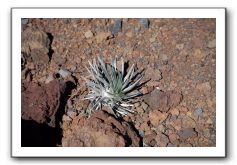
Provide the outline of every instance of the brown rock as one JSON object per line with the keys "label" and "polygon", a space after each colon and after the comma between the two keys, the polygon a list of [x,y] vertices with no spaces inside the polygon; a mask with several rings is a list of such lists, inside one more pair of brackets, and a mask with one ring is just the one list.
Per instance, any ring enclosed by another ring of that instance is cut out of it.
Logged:
{"label": "brown rock", "polygon": [[213,124],[213,122],[211,118],[208,118],[206,122],[208,124]]}
{"label": "brown rock", "polygon": [[159,147],[166,147],[167,146],[169,142],[169,138],[164,134],[162,133],[158,133],[156,137],[156,140],[157,144],[155,144]]}
{"label": "brown rock", "polygon": [[183,107],[179,107],[180,112],[184,113],[184,114],[188,112],[189,111],[187,107],[181,106]]}
{"label": "brown rock", "polygon": [[146,131],[150,129],[147,123],[148,122],[144,122],[140,125],[140,129],[145,132]]}
{"label": "brown rock", "polygon": [[39,123],[45,123],[52,127],[55,127],[55,116],[60,104],[61,93],[64,93],[65,88],[65,84],[60,81],[54,80],[47,84],[39,85],[35,83],[23,83],[22,86],[24,87],[21,94],[22,98],[21,117],[25,120],[33,120]]}
{"label": "brown rock", "polygon": [[174,115],[178,116],[179,114],[179,109],[177,108],[172,108],[169,112],[173,115]]}
{"label": "brown rock", "polygon": [[156,40],[156,38],[154,37],[152,37],[148,40],[151,42],[155,42]]}
{"label": "brown rock", "polygon": [[154,109],[158,109],[162,111],[166,112],[168,111],[170,107],[168,105],[168,98],[165,92],[162,92],[158,90],[153,90],[155,91],[152,91],[150,95],[149,100],[147,100],[148,103],[151,108],[151,109],[156,110]]}
{"label": "brown rock", "polygon": [[67,122],[73,121],[72,120],[69,116],[65,115],[63,115],[62,120],[62,121]]}
{"label": "brown rock", "polygon": [[171,121],[170,124],[172,127],[179,131],[180,129],[181,131],[182,125],[182,120],[178,118],[178,119]]}
{"label": "brown rock", "polygon": [[167,55],[166,54],[162,54],[161,59],[163,64],[166,65],[168,64],[168,60],[169,60]]}
{"label": "brown rock", "polygon": [[136,102],[134,105],[135,108],[136,106],[136,108],[140,106],[141,105],[140,102]]}
{"label": "brown rock", "polygon": [[158,131],[164,133],[166,129],[166,127],[162,124],[161,123],[158,127]]}
{"label": "brown rock", "polygon": [[130,38],[134,37],[133,36],[133,32],[129,31],[131,32],[127,32],[125,35]]}
{"label": "brown rock", "polygon": [[101,43],[111,38],[112,38],[112,34],[109,32],[101,32],[96,35],[96,39],[97,43]]}
{"label": "brown rock", "polygon": [[184,44],[178,44],[177,43],[176,48],[180,50],[184,48]]}
{"label": "brown rock", "polygon": [[157,110],[153,111],[150,111],[149,114],[149,118],[151,122],[152,125],[156,127],[159,127],[157,126],[167,118],[168,114],[164,112],[163,113]]}
{"label": "brown rock", "polygon": [[176,144],[179,139],[179,136],[177,134],[173,133],[172,134],[168,134],[170,135],[168,136],[170,141],[172,144]]}
{"label": "brown rock", "polygon": [[154,69],[150,67],[148,67],[145,71],[145,79],[150,79],[154,81],[158,81],[162,79],[162,74],[160,70],[158,69]]}
{"label": "brown rock", "polygon": [[201,48],[203,45],[203,44],[202,40],[198,37],[193,37],[192,44],[193,47],[197,48]]}
{"label": "brown rock", "polygon": [[143,101],[141,105],[144,111],[146,111],[148,107],[149,106],[145,103]]}
{"label": "brown rock", "polygon": [[147,86],[152,87],[159,87],[160,86],[160,82],[158,81],[150,81],[146,83]]}
{"label": "brown rock", "polygon": [[195,128],[196,127],[196,123],[195,120],[194,120],[191,118],[187,116],[184,116],[182,120],[182,127],[185,128]]}
{"label": "brown rock", "polygon": [[142,94],[144,95],[149,93],[149,91],[147,87],[142,87],[141,90]]}
{"label": "brown rock", "polygon": [[158,109],[163,112],[168,112],[171,107],[175,107],[180,103],[182,99],[182,95],[179,93],[175,91],[162,92],[158,90],[155,90],[151,92],[150,96],[145,98],[147,100],[145,100],[149,105],[151,108],[152,109]]}
{"label": "brown rock", "polygon": [[141,114],[145,112],[143,108],[141,107],[137,107],[136,109],[136,113],[137,111],[140,115]]}
{"label": "brown rock", "polygon": [[35,29],[30,28],[26,28],[22,33],[21,41],[22,45],[21,46],[21,50],[24,54],[26,59],[30,57],[33,61],[35,65],[42,67],[46,66],[48,64],[49,60],[49,56],[48,56],[50,45],[50,40],[47,34],[43,31]]}
{"label": "brown rock", "polygon": [[182,97],[181,93],[174,91],[170,91],[168,92],[167,93],[168,97],[169,95],[169,106],[171,107],[175,107],[181,102],[182,98]]}
{"label": "brown rock", "polygon": [[151,147],[156,145],[156,134],[153,132],[150,134],[145,135],[143,139],[145,144],[149,146],[151,146]]}
{"label": "brown rock", "polygon": [[204,59],[205,55],[206,56],[204,52],[203,52],[199,49],[194,49],[193,55],[195,59],[200,60]]}
{"label": "brown rock", "polygon": [[112,147],[139,146],[140,142],[141,139],[137,136],[136,132],[130,127],[128,123],[124,122],[120,122],[115,119],[114,117],[110,116],[106,112],[102,111],[97,111],[89,118],[87,118],[83,116],[78,116],[74,118],[72,124],[70,128],[72,130],[70,134],[66,134],[65,129],[64,131],[62,141],[62,146],[67,147],[73,146],[74,147]]}
{"label": "brown rock", "polygon": [[211,85],[210,82],[203,82],[205,83],[197,84],[196,88],[201,92],[205,93],[209,93],[211,89]]}

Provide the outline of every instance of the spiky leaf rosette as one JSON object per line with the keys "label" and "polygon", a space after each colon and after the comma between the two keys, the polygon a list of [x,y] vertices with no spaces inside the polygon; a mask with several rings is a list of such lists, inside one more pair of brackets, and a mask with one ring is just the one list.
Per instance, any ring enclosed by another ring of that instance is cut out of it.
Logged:
{"label": "spiky leaf rosette", "polygon": [[94,58],[92,62],[89,60],[89,68],[87,68],[88,72],[89,72],[89,76],[84,78],[86,82],[86,85],[89,90],[88,95],[84,98],[90,100],[90,104],[86,111],[87,114],[90,115],[92,111],[95,111],[102,108],[102,106],[106,106],[110,107],[116,116],[123,116],[133,112],[131,109],[132,105],[131,103],[133,99],[141,94],[137,89],[143,76],[141,73],[135,73],[135,68],[134,63],[126,74],[124,68],[124,62],[122,58],[121,71],[117,67],[117,59],[111,59],[111,64],[105,64],[102,58],[98,56],[98,62]]}

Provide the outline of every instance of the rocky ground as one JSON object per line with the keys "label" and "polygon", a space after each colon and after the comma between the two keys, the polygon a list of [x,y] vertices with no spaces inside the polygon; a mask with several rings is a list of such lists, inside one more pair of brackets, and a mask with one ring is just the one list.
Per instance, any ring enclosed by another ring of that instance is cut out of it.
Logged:
{"label": "rocky ground", "polygon": [[[203,147],[216,145],[216,125],[215,120],[216,112],[216,78],[215,19],[22,19],[22,52],[21,56],[22,90],[22,146],[120,146],[161,147]],[[95,112],[89,119],[82,115],[89,102],[81,99],[88,93],[82,76],[88,75],[85,67],[91,59],[95,58],[100,54],[106,62],[111,57],[117,56],[119,61],[122,57],[131,64],[136,64],[139,70],[145,69],[145,76],[142,82],[146,82],[140,90],[144,94],[137,99],[134,105],[135,113],[120,119],[116,119],[105,106],[102,111]]]}

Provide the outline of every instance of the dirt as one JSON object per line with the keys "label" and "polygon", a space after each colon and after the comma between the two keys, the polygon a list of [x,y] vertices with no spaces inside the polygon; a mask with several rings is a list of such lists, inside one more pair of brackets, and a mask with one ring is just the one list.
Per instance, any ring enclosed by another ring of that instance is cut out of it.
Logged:
{"label": "dirt", "polygon": [[[22,120],[31,121],[41,125],[45,124],[50,128],[57,129],[53,146],[112,146],[169,147],[211,147],[216,145],[216,125],[215,121],[216,111],[216,49],[215,41],[216,37],[215,28],[216,24],[215,19],[30,19],[24,20],[22,27],[22,51],[21,55],[22,61]],[[101,55],[107,63],[111,57],[116,57],[120,60],[122,56],[130,65],[135,64],[139,70],[144,70],[143,87],[139,90],[144,94],[137,99],[134,107],[135,113],[120,119],[115,118],[111,112],[105,109],[92,114],[90,118],[83,117],[83,113],[89,102],[82,99],[87,93],[83,76],[88,75],[84,66],[88,66],[88,61]],[[22,131],[26,139],[30,137],[26,131]],[[54,117],[56,122],[50,123]],[[37,146],[34,142],[31,146]],[[53,144],[44,144],[49,146]]]}

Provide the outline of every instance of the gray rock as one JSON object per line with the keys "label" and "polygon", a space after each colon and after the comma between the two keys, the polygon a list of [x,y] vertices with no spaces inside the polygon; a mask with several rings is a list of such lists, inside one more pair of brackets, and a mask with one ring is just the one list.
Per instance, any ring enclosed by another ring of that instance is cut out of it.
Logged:
{"label": "gray rock", "polygon": [[173,115],[170,117],[170,121],[173,121],[177,119],[178,118],[177,115]]}
{"label": "gray rock", "polygon": [[144,132],[140,130],[139,131],[139,135],[142,137],[144,137]]}
{"label": "gray rock", "polygon": [[195,111],[193,113],[194,116],[198,118],[200,116],[202,116],[203,112],[202,108],[199,108],[195,109]]}
{"label": "gray rock", "polygon": [[196,137],[197,136],[197,132],[193,129],[191,128],[188,128],[181,130],[179,133],[180,138],[183,139],[187,139],[192,137]]}
{"label": "gray rock", "polygon": [[64,69],[61,69],[57,72],[64,78],[65,78],[71,75],[71,74],[68,70]]}
{"label": "gray rock", "polygon": [[120,19],[115,19],[115,21],[111,31],[112,34],[114,35],[121,31],[122,27],[122,20]]}
{"label": "gray rock", "polygon": [[149,20],[146,18],[143,18],[139,19],[140,26],[141,25],[146,28],[149,28]]}

